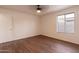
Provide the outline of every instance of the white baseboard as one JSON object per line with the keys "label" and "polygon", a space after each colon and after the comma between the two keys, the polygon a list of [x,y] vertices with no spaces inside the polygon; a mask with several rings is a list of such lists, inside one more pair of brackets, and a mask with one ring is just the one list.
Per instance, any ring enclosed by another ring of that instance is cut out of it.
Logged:
{"label": "white baseboard", "polygon": [[55,39],[60,40],[68,42],[75,44],[78,44],[79,46],[79,43],[77,42],[70,41],[62,39],[55,37],[50,36],[48,35],[42,34],[42,35],[52,38],[57,38]]}

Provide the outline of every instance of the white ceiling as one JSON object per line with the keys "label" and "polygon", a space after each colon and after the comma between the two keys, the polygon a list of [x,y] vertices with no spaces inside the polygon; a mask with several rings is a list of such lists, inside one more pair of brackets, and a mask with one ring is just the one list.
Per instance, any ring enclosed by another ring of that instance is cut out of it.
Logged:
{"label": "white ceiling", "polygon": [[[24,12],[28,13],[26,12],[34,14],[39,15],[36,11],[37,6],[35,5],[0,5],[1,8],[5,8],[14,10]],[[45,14],[51,12],[53,12],[61,10],[72,6],[73,5],[40,5],[41,9],[42,7],[42,13],[41,11],[40,15]]]}

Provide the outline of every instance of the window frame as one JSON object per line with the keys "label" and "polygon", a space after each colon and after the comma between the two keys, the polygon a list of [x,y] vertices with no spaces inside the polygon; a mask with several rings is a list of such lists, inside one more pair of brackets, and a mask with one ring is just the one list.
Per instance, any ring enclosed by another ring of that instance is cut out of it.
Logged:
{"label": "window frame", "polygon": [[[76,16],[75,12],[69,12],[71,13],[66,13],[58,15],[57,14],[56,21],[56,32],[61,33],[69,33],[65,31],[67,30],[65,30],[66,29],[65,24],[66,26],[66,15],[70,14],[74,14],[74,21],[73,19],[74,23],[74,32],[72,33],[75,33],[75,22]],[[57,30],[59,30],[58,23],[58,16],[61,16],[64,15],[64,26],[64,31],[60,32]]]}

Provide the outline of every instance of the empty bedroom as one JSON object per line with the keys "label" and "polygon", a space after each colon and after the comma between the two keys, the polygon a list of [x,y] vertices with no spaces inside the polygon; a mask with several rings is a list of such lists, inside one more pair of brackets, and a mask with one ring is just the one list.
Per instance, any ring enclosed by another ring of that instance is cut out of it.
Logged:
{"label": "empty bedroom", "polygon": [[0,5],[0,53],[79,53],[79,25],[78,27],[79,23],[79,5]]}

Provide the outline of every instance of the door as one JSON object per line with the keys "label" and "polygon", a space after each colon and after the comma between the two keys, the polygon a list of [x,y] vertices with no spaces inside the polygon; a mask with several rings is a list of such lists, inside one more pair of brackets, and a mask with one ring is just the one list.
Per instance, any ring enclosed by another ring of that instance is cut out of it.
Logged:
{"label": "door", "polygon": [[13,40],[13,26],[12,17],[10,15],[4,14],[0,14],[0,43],[1,43]]}

